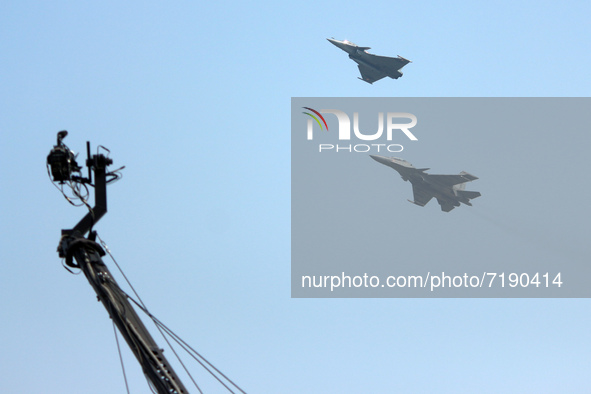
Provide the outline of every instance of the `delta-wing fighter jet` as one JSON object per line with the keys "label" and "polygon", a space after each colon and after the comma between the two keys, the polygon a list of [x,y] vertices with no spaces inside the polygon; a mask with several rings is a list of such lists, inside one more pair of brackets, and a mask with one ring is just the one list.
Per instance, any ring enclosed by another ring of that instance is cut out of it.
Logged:
{"label": "delta-wing fighter jet", "polygon": [[478,178],[466,172],[462,172],[457,175],[443,175],[427,174],[426,172],[429,168],[418,169],[403,159],[373,155],[369,156],[375,160],[396,170],[401,176],[403,180],[411,182],[413,189],[414,201],[408,200],[410,202],[420,206],[425,206],[434,196],[440,205],[442,211],[448,212],[463,203],[472,207],[470,200],[481,196],[480,192],[464,190],[466,183],[478,179]]}
{"label": "delta-wing fighter jet", "polygon": [[399,70],[411,61],[399,56],[396,58],[373,55],[367,52],[371,47],[360,47],[348,40],[340,41],[334,39],[326,39],[336,46],[349,54],[349,58],[358,63],[358,67],[361,74],[360,79],[371,84],[387,76],[391,78],[396,79],[403,75]]}

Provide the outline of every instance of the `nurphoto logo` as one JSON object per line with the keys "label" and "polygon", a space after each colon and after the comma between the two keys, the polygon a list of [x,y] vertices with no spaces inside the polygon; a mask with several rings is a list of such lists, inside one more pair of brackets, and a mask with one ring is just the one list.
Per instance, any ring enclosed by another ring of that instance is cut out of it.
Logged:
{"label": "nurphoto logo", "polygon": [[[359,112],[353,112],[353,133],[355,138],[362,141],[375,141],[383,139],[384,129],[386,130],[385,137],[388,142],[392,141],[393,137],[395,131],[400,131],[413,142],[418,140],[413,133],[409,130],[417,124],[417,118],[414,114],[401,112],[388,112],[385,118],[383,112],[377,113],[378,123],[378,130],[372,133],[366,133],[361,131],[359,125]],[[339,141],[350,141],[352,137],[351,134],[351,121],[349,116],[343,111],[335,109],[322,109],[318,111],[308,107],[302,107],[311,112],[302,112],[309,117],[307,120],[307,140],[314,140],[314,121],[321,130],[329,130],[326,120],[322,114],[331,114],[335,115],[338,122],[338,131],[337,136]],[[363,153],[375,150],[375,151],[402,152],[403,146],[399,144],[387,144],[383,143],[344,145],[319,143],[319,152],[331,151],[336,152],[342,151]],[[410,119],[409,123],[398,123],[398,119]]]}

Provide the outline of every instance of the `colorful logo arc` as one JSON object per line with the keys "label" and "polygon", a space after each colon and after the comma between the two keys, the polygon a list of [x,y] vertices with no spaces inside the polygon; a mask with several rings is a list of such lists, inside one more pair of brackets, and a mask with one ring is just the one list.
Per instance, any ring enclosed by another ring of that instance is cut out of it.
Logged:
{"label": "colorful logo arc", "polygon": [[[311,108],[307,107],[301,107],[303,108],[313,112],[314,114],[318,115],[326,127],[327,132],[328,131],[328,127],[326,122],[323,116],[317,111]],[[313,118],[319,125],[322,131],[323,128],[322,125],[317,117],[307,112],[302,112],[305,114]]]}

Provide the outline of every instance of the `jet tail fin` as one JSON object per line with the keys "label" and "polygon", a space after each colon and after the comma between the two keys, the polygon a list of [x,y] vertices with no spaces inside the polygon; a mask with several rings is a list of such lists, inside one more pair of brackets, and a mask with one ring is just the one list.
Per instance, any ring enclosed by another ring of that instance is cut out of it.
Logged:
{"label": "jet tail fin", "polygon": [[408,202],[412,203],[419,206],[424,207],[425,205],[426,204],[421,204],[417,202],[409,200],[406,201],[410,201]]}
{"label": "jet tail fin", "polygon": [[468,172],[463,171],[459,174],[462,176],[470,181],[471,181],[479,179],[479,178],[473,175],[468,173]]}
{"label": "jet tail fin", "polygon": [[469,199],[473,199],[478,197],[481,196],[481,193],[476,191],[469,191],[461,190],[457,190],[457,194],[458,194],[463,197],[465,197]]}

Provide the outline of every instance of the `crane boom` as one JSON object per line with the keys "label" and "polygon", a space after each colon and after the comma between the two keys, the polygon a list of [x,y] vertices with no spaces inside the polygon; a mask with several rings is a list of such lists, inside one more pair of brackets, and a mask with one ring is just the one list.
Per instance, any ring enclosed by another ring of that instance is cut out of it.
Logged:
{"label": "crane boom", "polygon": [[[86,164],[89,169],[89,177],[72,176],[72,172],[80,172],[80,168],[75,161],[75,156],[61,141],[68,133],[63,131],[58,134],[58,145],[54,146],[47,159],[55,183],[73,182],[91,184],[95,191],[95,205],[79,222],[73,229],[63,230],[58,250],[60,257],[64,257],[68,266],[81,269],[123,337],[140,364],[144,373],[159,394],[188,394],[187,390],[139,317],[130,303],[127,295],[118,285],[101,258],[106,253],[96,241],[96,232],[92,231],[93,226],[107,211],[107,199],[106,195],[107,175],[106,169],[113,161],[101,154],[90,156],[90,144],[87,143],[88,158]],[[91,182],[91,169],[94,173],[95,183]],[[83,237],[88,232],[88,238]]]}

